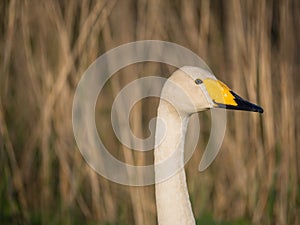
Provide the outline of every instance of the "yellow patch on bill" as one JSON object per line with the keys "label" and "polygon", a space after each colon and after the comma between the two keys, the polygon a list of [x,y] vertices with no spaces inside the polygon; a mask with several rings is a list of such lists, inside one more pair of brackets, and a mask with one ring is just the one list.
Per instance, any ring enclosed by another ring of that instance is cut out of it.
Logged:
{"label": "yellow patch on bill", "polygon": [[220,104],[237,106],[237,104],[234,99],[234,97],[231,93],[229,87],[220,81],[208,78],[208,79],[203,80],[203,82],[210,96],[215,102]]}

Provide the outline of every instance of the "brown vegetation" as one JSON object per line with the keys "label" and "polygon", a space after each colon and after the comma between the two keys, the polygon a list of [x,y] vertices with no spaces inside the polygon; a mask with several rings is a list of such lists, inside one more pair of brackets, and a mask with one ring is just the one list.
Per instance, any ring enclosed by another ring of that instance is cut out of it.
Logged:
{"label": "brown vegetation", "polygon": [[[86,68],[99,56],[108,50],[125,43],[138,40],[155,39],[175,42],[192,50],[206,61],[216,75],[242,96],[261,105],[265,111],[263,115],[241,112],[229,112],[227,131],[220,155],[211,167],[202,174],[197,169],[203,151],[197,150],[186,168],[194,213],[198,219],[208,213],[217,221],[234,221],[241,219],[252,224],[274,224],[283,225],[300,223],[300,167],[299,163],[300,121],[297,116],[300,111],[300,93],[297,87],[300,83],[299,43],[300,39],[300,2],[296,0],[273,0],[251,1],[226,0],[178,1],[143,0],[109,1],[84,0],[80,1],[29,1],[5,0],[0,3],[1,18],[0,23],[0,150],[1,179],[0,188],[0,224],[106,224],[157,224],[154,197],[154,187],[127,187],[110,182],[97,174],[87,165],[77,148],[72,131],[71,115],[73,95],[77,84]],[[137,164],[151,161],[151,153],[142,155],[128,151],[117,142],[110,125],[110,108],[114,97],[125,84],[143,74],[170,74],[174,69],[157,63],[146,63],[139,65],[133,65],[121,71],[113,77],[99,98],[103,101],[97,105],[97,119],[99,133],[107,147],[120,159]],[[132,128],[137,135],[143,136],[147,131],[147,122],[155,115],[156,99],[148,99],[136,105],[133,111]],[[208,112],[200,115],[203,131],[198,146],[202,150],[206,142],[205,134],[209,131]]]}

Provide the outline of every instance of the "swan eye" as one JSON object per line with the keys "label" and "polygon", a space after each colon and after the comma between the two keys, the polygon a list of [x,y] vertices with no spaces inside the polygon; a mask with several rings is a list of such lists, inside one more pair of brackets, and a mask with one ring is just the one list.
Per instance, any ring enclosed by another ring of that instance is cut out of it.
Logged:
{"label": "swan eye", "polygon": [[198,78],[198,79],[195,80],[195,83],[198,85],[204,82],[202,80]]}

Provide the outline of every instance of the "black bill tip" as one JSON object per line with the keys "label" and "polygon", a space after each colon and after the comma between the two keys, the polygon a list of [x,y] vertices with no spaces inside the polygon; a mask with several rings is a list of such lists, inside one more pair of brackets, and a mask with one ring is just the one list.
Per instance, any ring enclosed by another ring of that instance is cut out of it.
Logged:
{"label": "black bill tip", "polygon": [[251,111],[254,112],[262,113],[264,112],[263,108],[259,106],[249,102],[245,100],[232,91],[229,92],[234,96],[234,101],[238,104],[236,105],[231,105],[215,103],[217,104],[219,108],[223,108],[235,110]]}

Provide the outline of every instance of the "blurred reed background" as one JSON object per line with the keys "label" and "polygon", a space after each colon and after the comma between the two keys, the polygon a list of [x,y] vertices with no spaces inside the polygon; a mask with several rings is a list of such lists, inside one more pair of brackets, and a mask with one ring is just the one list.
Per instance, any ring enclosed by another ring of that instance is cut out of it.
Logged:
{"label": "blurred reed background", "polygon": [[[265,111],[263,115],[241,112],[228,112],[227,132],[219,155],[211,167],[203,173],[199,173],[197,168],[210,131],[209,112],[199,114],[202,130],[197,151],[186,166],[189,187],[194,213],[199,224],[300,224],[300,166],[299,162],[300,126],[300,91],[297,87],[300,83],[300,44],[300,2],[296,0],[240,1],[236,0],[192,1],[153,0],[99,1],[94,0],[70,1],[3,0],[0,4],[1,19],[0,24],[0,67],[1,71],[0,82],[0,169],[0,224],[156,224],[156,216],[154,196],[154,186],[142,187],[127,187],[110,182],[97,174],[85,162],[77,148],[72,132],[71,115],[73,95],[77,84],[83,73],[96,58],[108,50],[128,42],[147,39],[156,39],[174,42],[189,48],[205,60],[217,76],[242,96],[261,105]],[[107,147],[118,159],[135,164],[151,163],[152,152],[143,155],[129,151],[117,141],[110,124],[110,108],[115,96],[124,85],[141,76],[157,74],[167,77],[175,69],[155,62],[129,66],[122,70],[111,79],[99,97],[96,117],[99,134]],[[132,112],[132,128],[138,136],[146,137],[148,121],[155,116],[158,99],[149,98],[136,105]]]}

